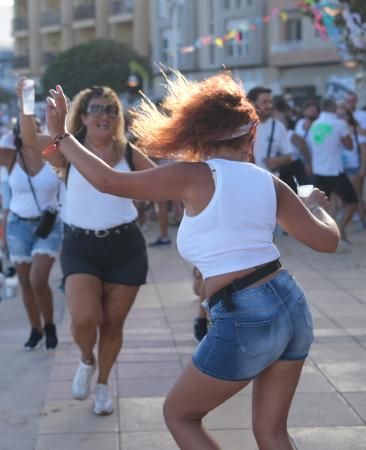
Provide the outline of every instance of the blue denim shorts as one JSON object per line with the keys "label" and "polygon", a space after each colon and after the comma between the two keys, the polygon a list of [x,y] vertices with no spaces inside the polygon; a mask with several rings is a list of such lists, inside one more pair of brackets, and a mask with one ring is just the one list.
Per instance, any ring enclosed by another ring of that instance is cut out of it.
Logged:
{"label": "blue denim shorts", "polygon": [[[210,309],[209,313],[212,325],[204,339],[200,342],[193,355],[193,361],[197,368],[204,373],[219,379],[237,381],[253,379],[273,363],[279,360],[301,360],[306,358],[314,338],[312,317],[302,289],[296,280],[285,270],[281,270],[270,280],[259,286],[245,289],[232,293],[231,298],[235,308],[230,311],[226,310],[221,300]],[[202,304],[208,311],[208,303],[206,299]]]}
{"label": "blue denim shorts", "polygon": [[49,235],[45,238],[39,238],[34,233],[38,225],[38,221],[28,221],[20,218],[11,211],[8,216],[7,225],[7,244],[8,244],[10,260],[15,264],[22,263],[30,263],[34,254],[46,254],[52,257],[56,257],[60,251],[63,232],[63,225],[61,219],[57,217],[56,221]]}

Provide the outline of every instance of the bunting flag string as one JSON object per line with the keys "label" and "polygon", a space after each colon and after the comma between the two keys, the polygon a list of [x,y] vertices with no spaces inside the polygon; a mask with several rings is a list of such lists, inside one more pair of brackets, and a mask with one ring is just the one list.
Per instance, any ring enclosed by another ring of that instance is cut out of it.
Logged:
{"label": "bunting flag string", "polygon": [[[314,0],[304,0],[299,2],[297,6],[303,11],[312,15],[314,26],[320,37],[324,40],[330,39],[337,47],[340,51],[344,51],[345,45],[342,41],[342,35],[335,23],[335,17],[339,14],[343,14],[346,21],[351,22],[349,9],[348,10],[336,0],[324,1],[317,2]],[[228,41],[235,41],[241,44],[246,37],[245,33],[258,30],[264,25],[270,23],[270,21],[278,17],[284,23],[288,21],[290,16],[288,10],[274,7],[268,15],[256,17],[253,21],[246,21],[238,25],[237,29],[229,30],[224,36],[215,36],[211,35],[203,36],[197,39],[194,44],[182,47],[177,51],[183,54],[187,54],[192,53],[200,48],[214,45],[221,49]],[[365,27],[362,31],[366,30],[366,24],[361,24]],[[357,43],[360,45],[358,39]]]}

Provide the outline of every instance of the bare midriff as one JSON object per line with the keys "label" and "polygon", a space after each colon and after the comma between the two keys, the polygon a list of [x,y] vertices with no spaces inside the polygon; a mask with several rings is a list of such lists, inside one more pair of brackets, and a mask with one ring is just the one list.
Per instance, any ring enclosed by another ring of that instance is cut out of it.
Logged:
{"label": "bare midriff", "polygon": [[[227,273],[222,275],[219,275],[205,279],[205,290],[206,298],[210,297],[216,292],[233,282],[233,281],[241,278],[257,270],[266,264],[263,264],[252,268],[234,272]],[[250,285],[252,287],[258,286],[266,282],[274,277],[281,269],[280,267],[278,270],[264,277],[260,280]]]}

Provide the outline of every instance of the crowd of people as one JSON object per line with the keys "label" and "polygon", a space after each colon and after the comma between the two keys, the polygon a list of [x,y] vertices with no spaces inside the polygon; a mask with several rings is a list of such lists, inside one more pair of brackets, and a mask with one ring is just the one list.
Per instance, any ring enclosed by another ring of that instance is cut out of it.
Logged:
{"label": "crowd of people", "polygon": [[[58,341],[54,320],[49,276],[56,257],[60,254],[66,298],[72,321],[72,336],[80,351],[80,359],[71,387],[74,399],[84,400],[90,396],[93,372],[98,371],[93,410],[99,416],[113,413],[113,401],[108,386],[109,374],[122,347],[124,323],[148,272],[147,247],[143,233],[147,205],[154,213],[156,205],[161,235],[148,245],[153,248],[170,246],[168,208],[178,229],[177,241],[178,251],[193,266],[193,291],[200,299],[193,333],[199,343],[190,362],[176,381],[164,404],[164,416],[168,427],[180,448],[219,449],[218,445],[201,424],[206,414],[253,381],[253,432],[260,448],[292,449],[287,433],[286,420],[296,387],[313,339],[311,314],[301,287],[279,262],[280,253],[273,240],[277,227],[319,252],[336,252],[340,239],[348,243],[347,227],[353,217],[362,229],[366,226],[366,213],[362,198],[366,165],[366,111],[357,109],[357,96],[351,92],[340,105],[331,99],[311,100],[303,104],[303,115],[295,120],[294,111],[283,97],[274,102],[272,91],[265,87],[257,87],[246,93],[227,72],[193,83],[176,71],[174,80],[168,80],[169,92],[157,105],[144,100],[126,123],[122,104],[114,90],[104,86],[87,87],[68,103],[60,85],[51,90],[47,102],[47,132],[41,129],[33,116],[24,114],[22,108],[22,81],[18,83],[19,119],[14,135],[0,146],[0,163],[3,167],[2,190],[2,208],[8,208],[4,249],[15,266],[31,331],[24,345],[27,350],[37,349],[45,338],[47,350],[56,348]],[[299,185],[314,185],[312,193],[302,200],[296,194]]]}

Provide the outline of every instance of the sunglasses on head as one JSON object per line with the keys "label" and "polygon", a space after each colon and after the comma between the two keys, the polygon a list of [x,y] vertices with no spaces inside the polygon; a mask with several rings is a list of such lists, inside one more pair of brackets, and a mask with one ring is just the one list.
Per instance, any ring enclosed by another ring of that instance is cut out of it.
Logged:
{"label": "sunglasses on head", "polygon": [[113,118],[115,118],[118,116],[119,112],[119,107],[113,104],[106,104],[108,105],[100,104],[92,104],[87,107],[86,113],[91,116],[94,117],[101,117],[105,112],[109,117]]}

